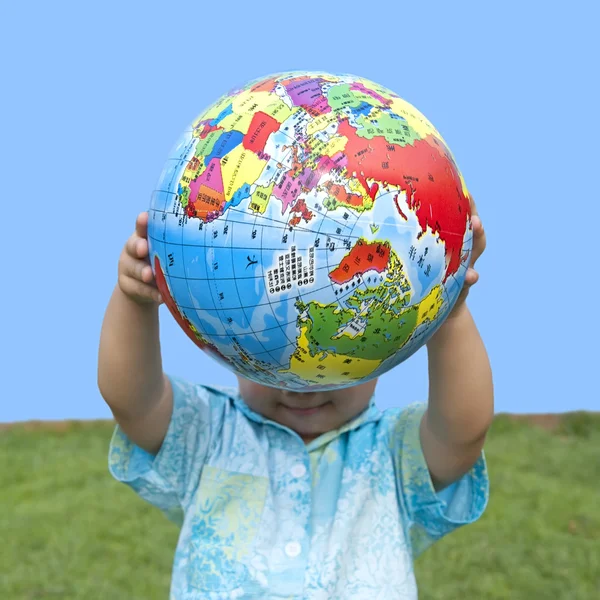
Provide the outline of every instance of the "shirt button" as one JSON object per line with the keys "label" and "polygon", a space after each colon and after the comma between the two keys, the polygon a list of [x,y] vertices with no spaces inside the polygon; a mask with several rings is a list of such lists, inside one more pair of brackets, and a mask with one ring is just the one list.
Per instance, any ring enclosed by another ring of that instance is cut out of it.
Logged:
{"label": "shirt button", "polygon": [[291,474],[296,478],[298,478],[303,477],[306,473],[307,470],[304,464],[299,463],[299,464],[294,465],[291,470]]}
{"label": "shirt button", "polygon": [[289,542],[285,547],[285,552],[288,557],[294,558],[298,556],[301,552],[301,545],[297,542]]}

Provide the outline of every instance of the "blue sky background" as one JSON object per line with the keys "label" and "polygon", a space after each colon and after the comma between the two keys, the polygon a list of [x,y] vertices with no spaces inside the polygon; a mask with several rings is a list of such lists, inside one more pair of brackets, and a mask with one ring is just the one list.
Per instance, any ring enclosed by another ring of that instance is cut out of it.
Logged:
{"label": "blue sky background", "polygon": [[[0,286],[0,421],[111,417],[96,388],[97,345],[103,313],[116,280],[117,258],[139,212],[148,208],[151,192],[173,142],[202,109],[233,86],[262,75],[296,68],[355,73],[386,85],[420,109],[444,135],[475,198],[488,234],[488,249],[479,265],[481,279],[469,301],[493,362],[497,411],[532,412],[600,409],[598,350],[599,318],[597,276],[600,222],[598,176],[598,3],[586,2],[404,2],[400,1],[295,3],[257,0],[253,2],[4,2],[0,4],[0,169],[2,276]],[[207,383],[234,383],[234,377],[196,349],[163,307],[161,337],[166,371]],[[427,398],[426,353],[422,351],[382,378],[377,392],[382,408]]]}

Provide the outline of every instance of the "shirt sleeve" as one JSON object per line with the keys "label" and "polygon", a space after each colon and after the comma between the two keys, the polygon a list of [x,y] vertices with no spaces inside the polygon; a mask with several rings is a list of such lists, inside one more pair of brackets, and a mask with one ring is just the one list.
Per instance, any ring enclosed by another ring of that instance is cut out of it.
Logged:
{"label": "shirt sleeve", "polygon": [[199,480],[202,468],[222,427],[227,396],[215,390],[170,377],[173,391],[173,411],[166,435],[159,452],[154,456],[132,442],[117,424],[109,446],[109,471],[115,479],[130,486],[140,497],[163,511],[169,519],[178,524],[182,524],[184,511]]}
{"label": "shirt sleeve", "polygon": [[415,403],[397,413],[390,428],[389,446],[394,460],[397,487],[409,524],[409,534],[415,558],[436,541],[461,526],[478,520],[486,508],[489,496],[489,482],[485,457],[483,451],[469,472],[444,490],[436,492],[422,451],[420,439],[420,423],[427,407],[426,403]]}

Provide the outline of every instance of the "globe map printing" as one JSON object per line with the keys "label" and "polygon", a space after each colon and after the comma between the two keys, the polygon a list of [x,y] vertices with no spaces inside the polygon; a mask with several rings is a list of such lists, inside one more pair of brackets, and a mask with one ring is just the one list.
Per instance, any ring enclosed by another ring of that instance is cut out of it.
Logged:
{"label": "globe map printing", "polygon": [[260,384],[303,390],[340,388],[377,377],[409,357],[430,338],[453,306],[463,284],[471,248],[470,196],[452,155],[439,133],[419,111],[390,90],[360,77],[311,72],[294,72],[265,77],[226,94],[199,116],[174,147],[152,196],[149,225],[150,256],[157,283],[167,306],[190,338],[224,365]]}

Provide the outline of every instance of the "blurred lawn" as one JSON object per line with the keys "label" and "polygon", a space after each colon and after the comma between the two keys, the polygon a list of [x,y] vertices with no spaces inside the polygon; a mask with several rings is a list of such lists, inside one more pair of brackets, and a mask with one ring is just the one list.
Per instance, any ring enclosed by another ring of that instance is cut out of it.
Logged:
{"label": "blurred lawn", "polygon": [[[130,490],[112,480],[107,470],[107,448],[113,426],[107,422],[17,425],[0,431],[0,600],[101,600],[167,600],[177,529],[155,509],[137,498]],[[462,529],[436,544],[416,562],[421,600],[472,600],[591,600],[600,599],[600,414],[575,413],[565,416],[553,431],[505,416],[497,417],[486,446],[492,489],[489,507],[480,522]]]}

